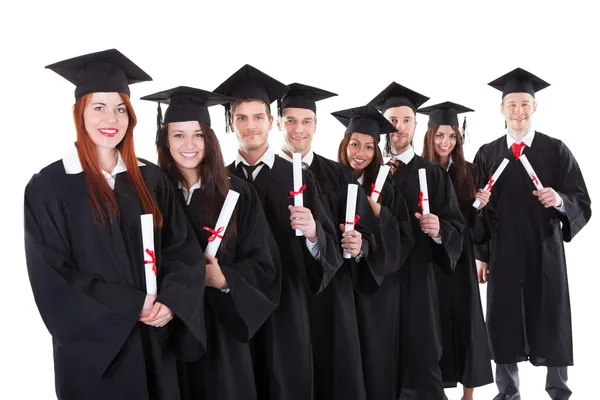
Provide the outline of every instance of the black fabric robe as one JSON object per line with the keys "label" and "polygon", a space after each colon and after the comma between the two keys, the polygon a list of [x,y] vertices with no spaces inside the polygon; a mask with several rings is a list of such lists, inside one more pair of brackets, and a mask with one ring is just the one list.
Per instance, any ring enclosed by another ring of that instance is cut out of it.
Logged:
{"label": "black fabric robe", "polygon": [[[454,387],[458,381],[470,388],[482,386],[493,382],[493,378],[491,366],[491,356],[480,297],[474,251],[473,234],[477,220],[482,216],[472,205],[475,200],[474,196],[466,201],[460,202],[462,211],[466,224],[463,234],[463,251],[457,263],[454,273],[450,274],[445,273],[439,269],[435,269],[441,320],[443,353],[440,365],[444,382],[446,387]],[[488,180],[479,168],[473,164],[467,163],[472,175],[474,183],[476,189],[484,187]],[[456,182],[456,164],[451,164],[448,171],[458,196],[458,190]],[[484,238],[474,238],[477,243]]]}
{"label": "black fabric robe", "polygon": [[[205,319],[207,339],[207,352],[196,362],[180,363],[180,380],[184,399],[197,400],[203,399],[246,400],[257,399],[252,360],[249,341],[278,304],[281,285],[281,268],[279,252],[254,188],[234,175],[230,180],[232,189],[240,194],[228,231],[235,227],[235,236],[226,236],[216,255],[230,291],[226,293],[208,286],[205,295]],[[207,203],[207,195],[201,188],[193,192],[190,203],[186,205],[182,192],[178,190],[178,198],[185,210],[199,240],[201,247],[205,249],[211,234],[204,227],[214,229],[219,212],[210,219],[203,210],[203,204]]]}
{"label": "black fabric robe", "polygon": [[183,211],[175,199],[174,189],[160,169],[146,160],[140,170],[146,184],[160,208],[163,218],[163,228],[155,228],[154,236],[158,278],[158,302],[165,304],[174,312],[175,318],[162,328],[149,327],[138,320],[146,295],[140,216],[144,213],[126,173],[117,174],[114,192],[120,209],[120,219],[102,227],[95,223],[83,173],[66,175],[62,161],[57,161],[33,176],[25,191],[25,246],[29,278],[40,313],[53,339],[56,393],[59,399],[180,399],[175,356],[190,360],[199,358],[206,346],[203,310],[205,275],[204,261],[197,256],[201,250]]}
{"label": "black fabric robe", "polygon": [[404,264],[414,245],[411,221],[404,198],[399,190],[394,190],[390,184],[385,183],[380,194],[381,208],[378,220],[383,244],[386,249],[385,267],[382,272],[383,280],[380,285],[362,285],[365,283],[369,284],[369,280],[363,279],[358,282],[356,293],[356,307],[362,358],[364,383],[367,399],[398,399],[399,335],[400,295],[399,288],[400,284],[398,270]]}
{"label": "black fabric robe", "polygon": [[[440,320],[434,268],[441,268],[449,273],[453,270],[462,251],[462,231],[464,227],[464,220],[451,182],[447,173],[443,168],[415,155],[408,165],[401,164],[390,180],[395,189],[400,191],[405,199],[412,221],[412,228],[415,245],[406,262],[398,272],[400,284],[400,345],[399,385],[401,392],[418,399],[443,399],[443,383],[439,363],[442,353]],[[420,223],[415,217],[415,213],[422,213],[419,203],[420,190],[418,172],[420,168],[426,168],[429,196],[430,212],[439,218],[442,244],[438,244],[421,230]]]}
{"label": "black fabric robe", "polygon": [[[303,181],[307,186],[303,193],[305,207],[310,209],[316,222],[320,255],[319,261],[313,258],[306,246],[306,237],[295,237],[295,232],[290,225],[290,213],[288,206],[293,204],[293,199],[289,197],[293,187],[293,168],[292,164],[276,155],[272,170],[264,164],[253,183],[256,190],[280,252],[282,268],[280,304],[252,340],[253,353],[258,394],[258,399],[294,399],[305,400],[313,398],[313,360],[308,307],[308,296],[322,291],[329,283],[342,263],[336,232],[322,203],[322,195],[318,186],[312,177],[303,170]],[[229,167],[231,172],[240,178],[245,179],[244,171],[232,163]]]}
{"label": "black fabric robe", "polygon": [[[385,250],[380,244],[382,240],[377,220],[363,190],[359,185],[356,213],[360,218],[356,225],[356,230],[361,232],[363,241],[362,249],[363,255],[362,260],[358,263],[353,259],[346,259],[329,284],[322,292],[309,298],[311,330],[313,349],[315,384],[315,399],[331,400],[340,399],[365,399],[366,395],[363,380],[361,353],[354,293],[353,280],[366,280],[377,286],[382,280],[382,270],[385,266]],[[326,200],[326,205],[337,231],[338,249],[342,253],[340,224],[345,224],[348,184],[358,184],[350,168],[314,153],[314,158],[308,169],[314,176]]]}
{"label": "black fabric robe", "polygon": [[487,326],[491,344],[493,358],[496,363],[512,363],[528,360],[534,365],[565,366],[573,364],[572,338],[570,304],[565,254],[563,241],[569,242],[584,227],[591,217],[591,203],[583,177],[575,158],[563,142],[536,131],[531,147],[525,147],[523,151],[544,187],[552,187],[563,199],[564,213],[552,208],[545,208],[532,193],[535,187],[520,161],[516,160],[504,136],[480,148],[475,158],[475,164],[481,167],[486,176],[491,176],[504,158],[510,159],[509,164],[493,187],[492,195],[486,209],[491,232],[488,253],[479,252],[478,259],[489,262],[489,276],[487,296]]}

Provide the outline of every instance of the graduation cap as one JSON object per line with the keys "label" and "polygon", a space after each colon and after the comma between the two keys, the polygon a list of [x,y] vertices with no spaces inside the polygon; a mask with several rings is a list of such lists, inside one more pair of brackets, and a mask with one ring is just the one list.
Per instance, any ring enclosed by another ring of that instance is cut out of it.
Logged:
{"label": "graduation cap", "polygon": [[284,108],[300,108],[312,110],[316,115],[316,102],[322,100],[332,97],[337,96],[337,94],[325,90],[310,86],[297,83],[293,83],[287,86],[291,89],[278,100],[277,101],[278,115],[282,117]]}
{"label": "graduation cap", "polygon": [[429,100],[429,98],[403,86],[395,82],[394,81],[367,104],[374,106],[383,113],[388,109],[393,107],[406,106],[410,107],[412,110],[416,112],[417,108]]}
{"label": "graduation cap", "polygon": [[151,77],[124,55],[115,49],[112,49],[84,55],[65,60],[49,65],[45,67],[55,72],[75,85],[75,98],[78,99],[87,94],[98,92],[118,92],[130,95],[130,93],[128,85],[140,82],[151,81]]}
{"label": "graduation cap", "polygon": [[458,104],[450,102],[445,102],[438,104],[418,109],[417,112],[429,116],[428,127],[429,128],[442,125],[459,126],[458,114],[475,111],[474,110]]}
{"label": "graduation cap", "polygon": [[396,128],[372,105],[365,106],[338,111],[331,113],[332,115],[346,127],[345,135],[356,133],[366,134],[372,136],[378,144],[381,134],[387,134],[396,131]]}
{"label": "graduation cap", "polygon": [[507,94],[514,93],[528,93],[535,97],[535,93],[551,85],[550,84],[536,76],[525,70],[520,68],[517,68],[487,84],[498,90],[502,91],[503,95],[502,94],[503,99]]}

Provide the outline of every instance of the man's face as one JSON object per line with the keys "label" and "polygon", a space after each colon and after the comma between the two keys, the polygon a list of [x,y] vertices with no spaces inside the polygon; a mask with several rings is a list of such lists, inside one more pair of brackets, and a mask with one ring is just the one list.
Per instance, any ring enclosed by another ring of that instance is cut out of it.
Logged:
{"label": "man's face", "polygon": [[531,116],[536,112],[537,105],[533,96],[528,93],[511,93],[504,96],[501,106],[501,111],[505,118],[508,127],[515,132],[519,133],[523,133],[527,131],[531,125]]}
{"label": "man's face", "polygon": [[417,123],[416,123],[414,110],[407,106],[401,106],[397,107],[392,107],[387,109],[384,113],[385,118],[396,128],[396,132],[390,134],[390,138],[393,150],[395,154],[400,154],[409,146],[413,139]]}
{"label": "man's face", "polygon": [[304,155],[309,152],[314,134],[316,130],[316,118],[315,114],[312,110],[301,108],[285,108],[283,111],[283,116],[278,120],[277,124],[279,129],[283,134],[284,140],[283,149],[291,153],[298,152]]}
{"label": "man's face", "polygon": [[263,102],[258,100],[240,102],[233,111],[232,120],[232,129],[235,133],[238,139],[240,149],[246,151],[250,151],[259,149],[268,146],[268,133],[272,127],[273,118],[268,116],[266,109],[267,105]]}

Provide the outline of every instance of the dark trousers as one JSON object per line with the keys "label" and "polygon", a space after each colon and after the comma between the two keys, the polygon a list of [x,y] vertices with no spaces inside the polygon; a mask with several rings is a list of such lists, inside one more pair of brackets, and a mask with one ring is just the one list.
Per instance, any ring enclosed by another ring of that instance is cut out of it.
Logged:
{"label": "dark trousers", "polygon": [[[572,393],[567,384],[568,377],[567,372],[567,367],[547,367],[546,390],[552,400],[568,400]],[[496,383],[500,393],[514,394],[518,392],[519,388],[519,382],[518,367],[516,363],[511,364],[496,364]]]}

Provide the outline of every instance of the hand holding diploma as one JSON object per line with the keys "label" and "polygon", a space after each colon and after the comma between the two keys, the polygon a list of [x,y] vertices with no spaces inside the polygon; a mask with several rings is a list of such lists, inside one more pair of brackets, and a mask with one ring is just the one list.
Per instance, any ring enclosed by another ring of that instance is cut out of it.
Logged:
{"label": "hand holding diploma", "polygon": [[301,233],[300,235],[296,234],[298,236],[305,236],[311,243],[315,243],[317,241],[317,237],[316,224],[311,212],[308,208],[290,205],[288,208],[291,213],[290,217],[292,230],[293,229],[297,230],[295,231]]}
{"label": "hand holding diploma", "polygon": [[223,289],[227,287],[227,282],[225,277],[218,262],[217,258],[205,254],[206,268],[206,286],[207,286],[219,289]]}
{"label": "hand holding diploma", "polygon": [[417,213],[415,213],[415,217],[419,220],[422,231],[429,235],[432,239],[436,239],[440,237],[440,230],[439,219],[436,215],[432,214],[428,214],[424,215]]}

